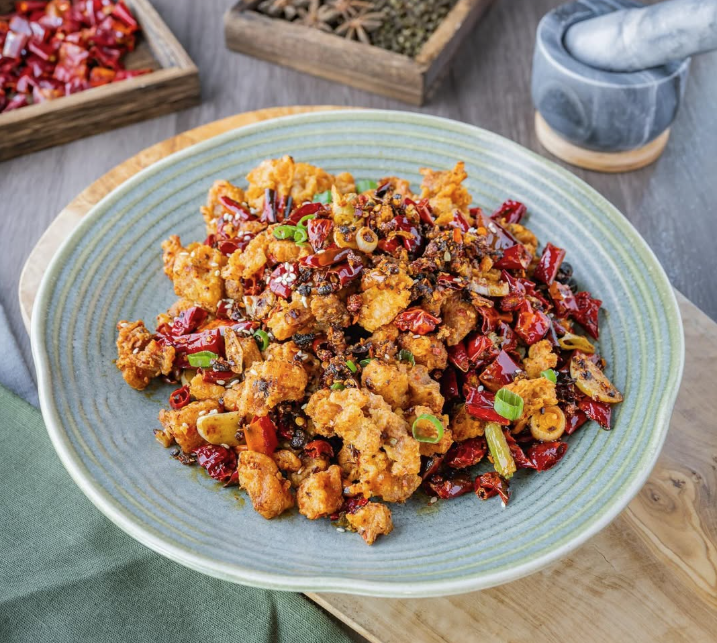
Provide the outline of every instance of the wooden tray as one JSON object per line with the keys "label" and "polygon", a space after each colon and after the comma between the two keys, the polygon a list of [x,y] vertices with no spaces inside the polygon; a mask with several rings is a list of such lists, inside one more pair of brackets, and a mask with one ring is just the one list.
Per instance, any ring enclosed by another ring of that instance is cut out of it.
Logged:
{"label": "wooden tray", "polygon": [[[126,0],[141,26],[141,35],[137,48],[126,57],[125,63],[128,69],[149,68],[156,69],[152,73],[91,89],[54,100],[0,114],[0,161],[18,156],[196,105],[200,100],[200,88],[197,68],[148,0]],[[0,0],[0,14],[11,11],[13,0]]]}
{"label": "wooden tray", "polygon": [[[678,293],[686,334],[685,373],[664,450],[647,484],[629,506],[611,525],[567,558],[531,576],[504,586],[465,595],[434,599],[383,599],[334,594],[308,594],[310,598],[374,643],[466,643],[470,641],[593,642],[715,642],[717,630],[717,398],[713,389],[717,378],[717,325]],[[276,116],[329,108],[325,107],[268,109],[235,116],[192,130],[154,146],[123,163],[87,188],[60,213],[29,257],[20,281],[20,301],[27,324],[42,274],[56,249],[92,206],[108,192],[151,163],[171,153],[231,129]]]}
{"label": "wooden tray", "polygon": [[224,19],[226,46],[230,49],[324,78],[421,106],[437,83],[460,44],[494,0],[459,0],[415,58],[358,42],[282,19],[275,19],[253,10],[259,0],[241,0],[226,12]]}

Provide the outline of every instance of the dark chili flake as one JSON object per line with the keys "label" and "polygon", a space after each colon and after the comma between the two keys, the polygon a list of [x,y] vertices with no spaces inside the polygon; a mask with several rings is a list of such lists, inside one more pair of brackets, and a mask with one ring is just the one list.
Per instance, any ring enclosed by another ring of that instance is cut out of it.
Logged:
{"label": "dark chili flake", "polygon": [[342,514],[354,514],[362,507],[368,504],[369,499],[361,496],[356,496],[354,497],[346,498],[343,502],[341,507],[338,512],[330,515],[330,520],[334,521],[339,520]]}
{"label": "dark chili flake", "polygon": [[332,247],[320,252],[318,251],[314,254],[305,257],[300,260],[301,265],[316,268],[328,266],[345,261],[352,253],[351,249],[347,248]]}
{"label": "dark chili flake", "polygon": [[507,504],[510,498],[509,483],[496,472],[487,472],[477,477],[474,484],[474,490],[477,496],[482,500],[486,500],[495,496],[499,495],[503,503]]}

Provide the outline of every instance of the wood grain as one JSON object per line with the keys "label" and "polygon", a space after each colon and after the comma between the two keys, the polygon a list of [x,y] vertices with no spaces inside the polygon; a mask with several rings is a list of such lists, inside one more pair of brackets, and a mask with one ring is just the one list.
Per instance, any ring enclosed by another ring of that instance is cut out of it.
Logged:
{"label": "wood grain", "polygon": [[127,0],[142,27],[142,44],[128,59],[128,68],[151,67],[155,69],[152,73],[95,88],[57,99],[0,114],[0,161],[71,141],[87,135],[105,131],[195,105],[199,102],[200,92],[197,68],[148,0]]}
{"label": "wood grain", "polygon": [[[712,389],[717,377],[717,325],[682,296],[678,296],[685,327],[687,353],[684,379],[663,453],[647,484],[624,512],[612,524],[569,557],[536,574],[504,586],[466,595],[437,599],[376,599],[336,594],[311,594],[307,595],[373,643],[463,643],[467,641],[579,641],[583,642],[626,641],[702,643],[713,640],[717,627],[717,467],[717,402]],[[233,128],[267,118],[326,107],[269,109],[235,116],[190,131],[152,147],[125,162],[84,190],[62,213],[43,236],[22,274],[20,298],[25,312],[31,307],[42,272],[54,250],[79,220],[105,194],[144,167],[170,153]]]}
{"label": "wood grain", "polygon": [[227,12],[224,19],[226,45],[230,49],[317,76],[417,105],[422,105],[462,41],[494,0],[459,0],[436,31],[426,43],[415,59],[383,49],[348,40],[342,37],[281,19],[275,19],[254,11],[256,0],[241,0]]}

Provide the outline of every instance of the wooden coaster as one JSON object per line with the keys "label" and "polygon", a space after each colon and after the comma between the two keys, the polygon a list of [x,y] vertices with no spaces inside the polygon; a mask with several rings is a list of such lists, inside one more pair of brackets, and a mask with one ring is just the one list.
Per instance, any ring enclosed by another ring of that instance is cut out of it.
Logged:
{"label": "wooden coaster", "polygon": [[607,173],[627,172],[639,169],[652,163],[661,155],[669,139],[670,129],[665,130],[661,135],[646,145],[636,149],[623,152],[608,153],[595,151],[579,147],[563,138],[552,129],[537,110],[535,116],[535,129],[539,141],[551,154],[572,165],[591,170]]}

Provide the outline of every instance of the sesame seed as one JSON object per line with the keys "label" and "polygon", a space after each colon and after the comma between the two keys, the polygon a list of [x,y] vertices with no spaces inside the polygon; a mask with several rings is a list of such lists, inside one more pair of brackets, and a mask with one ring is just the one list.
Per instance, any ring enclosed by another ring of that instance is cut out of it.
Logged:
{"label": "sesame seed", "polygon": [[488,224],[488,228],[492,233],[496,233],[497,231],[495,224],[491,223]]}
{"label": "sesame seed", "polygon": [[214,273],[215,276],[218,277],[219,277],[221,273],[220,270],[216,270]]}
{"label": "sesame seed", "polygon": [[447,251],[444,254],[444,261],[448,262],[449,261],[451,260],[451,253]]}
{"label": "sesame seed", "polygon": [[218,411],[217,409],[213,409],[209,411],[208,415],[213,415],[218,413]]}
{"label": "sesame seed", "polygon": [[390,441],[389,441],[392,446],[395,446],[397,443],[397,439],[395,438],[391,438]]}
{"label": "sesame seed", "polygon": [[478,391],[481,392],[484,390],[484,386],[482,385],[481,384],[478,388]]}
{"label": "sesame seed", "polygon": [[437,497],[433,497],[429,500],[429,504],[433,504],[437,502],[438,498]]}
{"label": "sesame seed", "polygon": [[186,429],[188,429],[189,425],[185,422],[186,423],[182,423],[181,428]]}
{"label": "sesame seed", "polygon": [[307,308],[308,308],[308,303],[306,297],[302,295],[302,296],[301,300],[304,307]]}
{"label": "sesame seed", "polygon": [[207,412],[206,410],[202,410],[200,411],[199,411],[198,415],[201,416],[205,415]]}
{"label": "sesame seed", "polygon": [[133,354],[137,354],[139,352],[139,348],[138,347],[133,350]]}
{"label": "sesame seed", "polygon": [[190,254],[190,257],[193,258],[195,257],[195,253],[193,250]]}
{"label": "sesame seed", "polygon": [[217,380],[216,383],[217,385],[224,386],[226,382],[224,381],[226,380]]}
{"label": "sesame seed", "polygon": [[345,533],[345,529],[340,527],[339,527],[335,530],[340,533]]}

